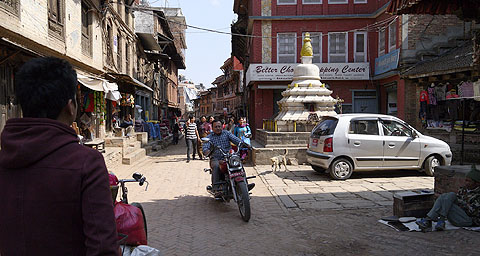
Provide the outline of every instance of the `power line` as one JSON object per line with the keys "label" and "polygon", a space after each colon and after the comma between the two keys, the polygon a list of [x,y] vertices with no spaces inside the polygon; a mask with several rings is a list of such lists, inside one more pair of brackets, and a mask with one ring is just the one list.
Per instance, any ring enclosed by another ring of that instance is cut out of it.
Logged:
{"label": "power line", "polygon": [[[275,39],[278,37],[274,36],[248,35],[238,33],[226,32],[214,29],[205,28],[187,24],[182,23],[174,21],[174,20],[163,17],[155,13],[149,13],[155,9],[135,6],[129,6],[132,10],[150,14],[169,22],[190,28],[204,31],[214,33],[235,36],[253,38],[264,38]],[[398,16],[392,16],[386,19],[376,22],[360,28],[343,31],[336,31],[331,33],[339,33],[360,32],[377,32],[388,27],[391,23],[395,22]],[[328,34],[322,34],[322,36],[328,36]],[[296,36],[296,38],[302,38],[302,36]]]}

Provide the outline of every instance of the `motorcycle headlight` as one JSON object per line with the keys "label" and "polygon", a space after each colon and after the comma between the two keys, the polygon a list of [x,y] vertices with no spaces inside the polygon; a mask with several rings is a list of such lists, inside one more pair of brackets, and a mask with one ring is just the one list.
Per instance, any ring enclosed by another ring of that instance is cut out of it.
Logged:
{"label": "motorcycle headlight", "polygon": [[234,156],[231,157],[229,161],[230,168],[231,167],[239,167],[241,164],[241,160],[239,156],[234,155]]}

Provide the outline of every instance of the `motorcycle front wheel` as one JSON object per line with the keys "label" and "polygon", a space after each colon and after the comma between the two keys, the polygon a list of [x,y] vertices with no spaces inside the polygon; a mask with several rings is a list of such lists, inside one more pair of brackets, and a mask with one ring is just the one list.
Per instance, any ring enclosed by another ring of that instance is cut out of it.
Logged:
{"label": "motorcycle front wheel", "polygon": [[250,218],[251,214],[250,205],[250,199],[248,190],[247,185],[246,183],[242,181],[243,182],[238,182],[236,186],[237,203],[242,219],[246,222],[248,222]]}

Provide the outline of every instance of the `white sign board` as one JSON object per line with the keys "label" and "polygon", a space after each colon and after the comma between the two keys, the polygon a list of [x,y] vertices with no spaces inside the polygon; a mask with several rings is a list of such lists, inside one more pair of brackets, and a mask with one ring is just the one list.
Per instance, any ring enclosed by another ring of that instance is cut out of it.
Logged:
{"label": "white sign board", "polygon": [[[321,80],[369,80],[370,76],[369,73],[369,63],[318,63],[316,64],[319,68],[319,75]],[[292,80],[295,67],[300,64],[294,63],[290,64],[251,64],[247,71],[247,84],[251,81],[287,81]]]}

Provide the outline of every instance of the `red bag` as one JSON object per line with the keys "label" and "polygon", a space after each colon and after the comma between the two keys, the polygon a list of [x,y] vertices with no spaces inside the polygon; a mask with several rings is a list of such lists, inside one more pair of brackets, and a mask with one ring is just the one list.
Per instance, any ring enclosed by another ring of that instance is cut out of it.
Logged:
{"label": "red bag", "polygon": [[134,206],[126,204],[121,202],[117,202],[114,207],[114,213],[116,221],[117,233],[129,235],[128,236],[125,243],[128,245],[147,245],[147,241],[146,234],[144,226],[144,221],[142,213],[140,209]]}

